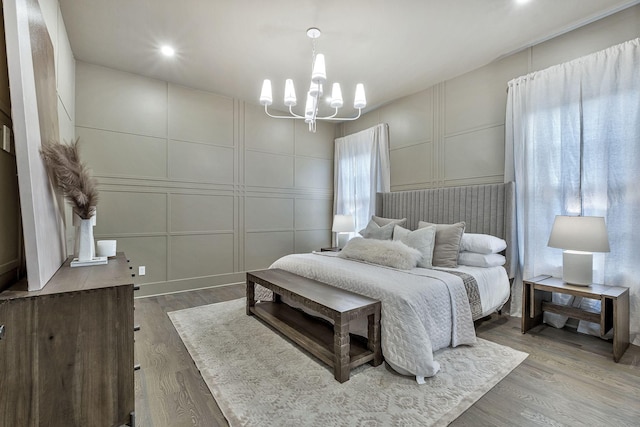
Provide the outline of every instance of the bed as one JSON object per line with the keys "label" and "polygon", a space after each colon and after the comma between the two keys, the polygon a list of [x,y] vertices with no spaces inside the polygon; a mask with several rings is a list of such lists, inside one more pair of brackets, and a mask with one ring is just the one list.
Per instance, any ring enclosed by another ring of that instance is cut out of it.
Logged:
{"label": "bed", "polygon": [[[489,234],[504,240],[508,246],[502,253],[506,260],[504,266],[487,268],[470,266],[400,269],[342,257],[332,252],[288,255],[273,263],[272,268],[279,268],[368,296],[382,301],[381,332],[383,354],[386,362],[398,373],[415,376],[419,383],[438,372],[439,366],[432,353],[447,346],[473,345],[476,339],[473,321],[500,309],[510,296],[510,280],[514,277],[516,265],[514,183],[506,183],[382,193],[377,194],[376,215],[385,218],[406,218],[406,227],[410,230],[418,229],[420,221],[441,224],[466,223],[465,233]],[[476,280],[477,289],[471,293],[469,276]],[[258,292],[260,298],[266,298],[265,294]],[[357,327],[350,332],[360,333]]]}

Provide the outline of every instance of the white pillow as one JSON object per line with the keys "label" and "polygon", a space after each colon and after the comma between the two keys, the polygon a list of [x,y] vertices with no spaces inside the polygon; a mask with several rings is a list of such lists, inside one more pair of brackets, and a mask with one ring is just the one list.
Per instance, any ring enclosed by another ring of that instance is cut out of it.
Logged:
{"label": "white pillow", "polygon": [[485,254],[491,254],[498,253],[506,249],[507,245],[506,241],[494,236],[486,234],[464,233],[461,240],[460,247],[460,252],[464,251]]}
{"label": "white pillow", "polygon": [[411,269],[416,267],[418,261],[422,258],[422,254],[417,250],[406,245],[399,241],[367,239],[356,237],[348,241],[343,250],[338,253],[338,257],[354,259],[405,270]]}
{"label": "white pillow", "polygon": [[461,265],[481,267],[490,267],[501,266],[506,263],[506,259],[503,255],[497,254],[483,254],[472,252],[460,252],[458,259],[458,264]]}
{"label": "white pillow", "polygon": [[393,236],[394,241],[400,241],[407,245],[420,251],[422,255],[422,259],[418,261],[417,267],[430,268],[432,267],[433,252],[435,241],[436,227],[434,226],[425,227],[414,231],[411,231],[398,225],[395,225]]}

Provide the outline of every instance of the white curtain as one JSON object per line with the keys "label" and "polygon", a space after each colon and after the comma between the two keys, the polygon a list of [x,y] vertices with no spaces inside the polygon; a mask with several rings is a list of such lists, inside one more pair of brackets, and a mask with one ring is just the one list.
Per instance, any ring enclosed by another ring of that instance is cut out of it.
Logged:
{"label": "white curtain", "polygon": [[334,168],[334,214],[353,215],[354,217],[356,232],[364,228],[375,211],[376,192],[390,192],[389,132],[387,124],[379,124],[373,127],[354,134],[335,139]]}
{"label": "white curtain", "polygon": [[637,224],[640,213],[640,39],[636,39],[582,58],[512,80],[509,84],[506,119],[505,181],[515,180],[520,271],[512,293],[512,314],[521,315],[522,278],[545,274],[562,275],[562,250],[546,247],[552,224],[556,215],[605,216],[612,252],[605,254],[594,254],[594,282],[630,287],[631,301],[630,338],[640,345],[640,284],[639,275],[640,238],[632,233]]}

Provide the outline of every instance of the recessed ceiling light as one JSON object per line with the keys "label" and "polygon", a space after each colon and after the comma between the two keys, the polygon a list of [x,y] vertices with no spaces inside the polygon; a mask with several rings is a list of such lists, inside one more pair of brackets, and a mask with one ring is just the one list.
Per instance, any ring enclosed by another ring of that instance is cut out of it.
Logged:
{"label": "recessed ceiling light", "polygon": [[175,53],[175,51],[171,46],[165,45],[161,47],[161,52],[166,56],[173,56]]}
{"label": "recessed ceiling light", "polygon": [[529,2],[531,0],[516,0],[516,3],[520,4],[524,4]]}

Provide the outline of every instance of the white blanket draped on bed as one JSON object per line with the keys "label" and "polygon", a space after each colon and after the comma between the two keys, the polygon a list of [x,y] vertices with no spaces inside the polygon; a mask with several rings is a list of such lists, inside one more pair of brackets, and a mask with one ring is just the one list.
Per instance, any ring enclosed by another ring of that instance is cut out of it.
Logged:
{"label": "white blanket draped on bed", "polygon": [[330,253],[291,254],[278,260],[270,267],[283,269],[302,276],[314,279],[382,301],[381,332],[382,349],[386,361],[397,371],[403,374],[427,377],[435,375],[439,369],[439,363],[433,359],[433,352],[444,347],[466,344],[471,345],[476,342],[475,331],[466,291],[461,278],[439,270],[418,268],[411,270],[400,270],[339,258]]}

